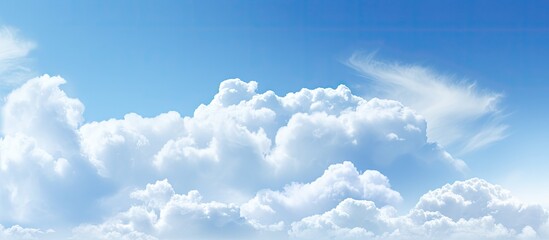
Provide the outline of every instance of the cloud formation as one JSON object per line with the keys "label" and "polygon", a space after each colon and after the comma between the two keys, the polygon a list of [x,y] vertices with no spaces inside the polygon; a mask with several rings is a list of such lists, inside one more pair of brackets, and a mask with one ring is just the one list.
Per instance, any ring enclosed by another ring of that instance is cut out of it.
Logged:
{"label": "cloud formation", "polygon": [[525,204],[513,197],[507,190],[477,178],[456,182],[431,191],[422,196],[414,208],[405,215],[400,215],[391,202],[400,200],[400,195],[388,187],[387,178],[376,171],[368,171],[360,175],[362,181],[347,181],[350,176],[356,176],[355,169],[350,162],[331,165],[322,176],[310,183],[288,185],[281,191],[263,190],[248,202],[242,205],[203,201],[198,191],[194,190],[182,195],[176,193],[168,180],[158,181],[130,194],[138,203],[102,223],[94,225],[88,224],[77,227],[74,231],[76,239],[82,236],[95,239],[108,239],[114,237],[122,239],[191,239],[199,237],[203,239],[255,239],[259,237],[263,239],[385,239],[402,240],[425,239],[546,239],[549,235],[549,213],[538,205]]}
{"label": "cloud formation", "polygon": [[[279,187],[290,181],[310,181],[331,164],[350,160],[360,169],[371,167],[387,168],[401,164],[418,165],[424,171],[440,166],[450,172],[458,172],[466,168],[463,162],[452,157],[435,143],[428,142],[425,133],[426,124],[423,118],[396,101],[376,99],[367,100],[353,95],[347,87],[306,89],[280,97],[270,91],[257,93],[257,83],[231,79],[221,83],[218,92],[209,104],[199,106],[192,117],[181,117],[177,112],[170,112],[151,118],[144,118],[134,113],[128,114],[124,118],[83,124],[78,130],[82,152],[102,177],[137,185],[165,177],[176,179],[184,177],[181,181],[188,190],[197,188],[207,195],[234,197],[237,190],[246,195],[253,195],[257,190],[267,187]],[[219,192],[220,187],[227,192]]]}
{"label": "cloud formation", "polygon": [[440,143],[446,147],[451,147],[465,153],[481,148],[506,137],[506,130],[508,126],[501,122],[503,116],[497,104],[502,99],[502,94],[478,90],[475,84],[462,81],[457,81],[454,77],[438,73],[428,68],[416,65],[410,65],[395,63],[389,63],[376,60],[374,54],[366,55],[355,54],[348,60],[347,64],[372,81],[384,97],[397,100],[417,111],[426,118],[429,123],[427,130],[427,134],[430,140]]}
{"label": "cloud formation", "polygon": [[[271,91],[257,93],[257,83],[230,79],[221,83],[218,92],[209,104],[199,106],[192,116],[183,117],[176,112],[168,112],[148,119],[132,112],[123,118],[96,122],[85,122],[83,118],[84,104],[68,95],[59,87],[66,82],[62,78],[45,75],[30,80],[9,94],[2,109],[2,137],[0,141],[0,224],[13,223],[46,229],[76,225],[72,232],[72,239],[210,239],[229,238],[249,239],[326,238],[438,239],[446,233],[455,238],[477,236],[516,239],[524,237],[542,237],[547,226],[547,212],[538,206],[521,203],[504,190],[479,179],[473,179],[448,185],[425,194],[407,215],[398,215],[396,207],[406,195],[398,190],[421,179],[431,182],[447,181],[452,174],[459,174],[467,166],[460,160],[454,158],[436,143],[427,140],[425,119],[400,103],[392,100],[375,99],[367,100],[353,95],[347,87],[306,89],[280,97]],[[50,238],[51,231],[14,225],[0,228],[3,238]]]}
{"label": "cloud formation", "polygon": [[[5,103],[2,109],[2,129],[3,136],[0,140],[0,199],[1,221],[25,223],[47,223],[52,221],[69,220],[87,215],[87,211],[74,211],[84,206],[92,212],[93,207],[89,205],[101,190],[88,191],[85,186],[105,187],[98,177],[93,176],[93,170],[81,156],[79,148],[80,144],[78,140],[76,131],[83,120],[82,115],[84,108],[83,104],[77,99],[68,97],[58,86],[66,82],[62,78],[45,75],[30,80],[17,89],[11,92],[5,99]],[[70,204],[63,203],[70,200]]]}
{"label": "cloud formation", "polygon": [[293,183],[284,187],[284,191],[261,190],[256,196],[241,206],[241,215],[254,225],[256,228],[278,230],[284,229],[284,225],[315,213],[323,212],[332,208],[345,198],[367,199],[382,204],[394,204],[399,203],[402,199],[399,193],[391,189],[388,179],[383,175],[376,171],[368,170],[360,174],[351,162],[345,162],[341,164],[336,164],[329,166],[322,176],[311,182],[306,184]]}
{"label": "cloud formation", "polygon": [[[9,94],[2,109],[2,132],[4,137],[0,139],[1,180],[3,184],[0,207],[11,214],[3,215],[4,220],[23,222],[38,221],[29,214],[40,212],[44,222],[51,218],[67,218],[64,214],[52,210],[64,207],[58,201],[62,196],[53,192],[74,191],[83,195],[75,195],[75,208],[96,202],[111,191],[118,192],[128,188],[141,186],[155,180],[167,177],[178,183],[179,189],[198,189],[206,196],[232,202],[244,203],[260,189],[281,187],[292,181],[312,181],[331,164],[350,160],[360,171],[374,166],[389,170],[388,166],[413,164],[431,170],[446,167],[449,172],[459,172],[464,166],[463,162],[453,158],[435,143],[427,142],[425,135],[425,120],[396,101],[376,99],[366,100],[353,95],[347,87],[307,89],[281,97],[271,92],[257,93],[257,83],[232,79],[223,82],[210,104],[199,106],[192,117],[181,117],[177,112],[168,112],[152,118],[145,118],[131,112],[122,119],[85,123],[83,117],[84,106],[78,99],[70,97],[59,87],[66,82],[62,78],[45,75],[30,80]],[[101,190],[83,193],[82,186],[92,186]],[[71,209],[65,208],[66,214],[75,214]]]}
{"label": "cloud formation", "polygon": [[130,209],[117,215],[98,225],[83,225],[75,228],[75,238],[104,239],[194,239],[198,238],[203,239],[230,238],[239,237],[245,232],[250,232],[251,228],[239,215],[239,209],[236,205],[217,202],[205,202],[198,191],[193,190],[185,194],[176,194],[168,181],[164,179],[147,185],[145,189],[137,190],[130,194],[131,198],[138,200],[138,204],[132,205]]}
{"label": "cloud formation", "polygon": [[538,205],[531,205],[523,203],[512,197],[508,191],[478,178],[474,178],[464,181],[458,181],[426,193],[406,216],[397,216],[395,210],[390,206],[377,207],[374,202],[361,200],[347,199],[343,201],[335,208],[322,214],[310,216],[292,224],[292,228],[289,232],[290,236],[297,239],[434,239],[545,239],[549,236],[548,227],[548,212]]}

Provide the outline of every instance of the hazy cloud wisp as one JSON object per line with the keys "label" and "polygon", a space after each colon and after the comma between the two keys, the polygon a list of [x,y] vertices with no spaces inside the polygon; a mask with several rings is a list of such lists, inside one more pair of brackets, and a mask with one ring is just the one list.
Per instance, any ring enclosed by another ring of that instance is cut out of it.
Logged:
{"label": "hazy cloud wisp", "polygon": [[428,120],[427,134],[430,140],[438,142],[444,146],[456,149],[463,154],[481,148],[506,137],[506,130],[508,126],[502,123],[503,114],[497,103],[502,99],[502,94],[479,90],[474,83],[456,80],[455,77],[439,73],[429,68],[416,65],[384,62],[376,59],[374,54],[365,55],[355,54],[347,60],[348,65],[373,82],[376,89],[384,97],[397,100],[417,111]]}
{"label": "hazy cloud wisp", "polygon": [[0,87],[9,86],[13,86],[20,83],[25,80],[27,80],[31,71],[26,65],[26,58],[30,51],[35,48],[36,44],[31,41],[23,39],[18,35],[18,31],[12,27],[0,26]]}

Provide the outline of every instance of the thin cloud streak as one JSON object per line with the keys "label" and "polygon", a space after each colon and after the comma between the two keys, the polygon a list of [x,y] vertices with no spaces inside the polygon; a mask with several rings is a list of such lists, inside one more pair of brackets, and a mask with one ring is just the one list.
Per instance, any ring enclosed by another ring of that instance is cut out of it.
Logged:
{"label": "thin cloud streak", "polygon": [[36,43],[24,39],[19,36],[17,30],[13,28],[5,26],[0,26],[0,85],[7,86],[14,86],[28,79],[31,70],[26,65],[27,57],[30,51],[36,47]]}
{"label": "thin cloud streak", "polygon": [[416,65],[396,63],[390,63],[377,60],[374,53],[366,55],[355,53],[348,60],[346,64],[374,83],[374,88],[384,97],[397,100],[412,108],[425,117],[428,123],[427,130],[427,135],[430,141],[435,141],[460,154],[471,152],[501,140],[507,136],[508,126],[501,121],[505,117],[498,105],[503,96],[502,94],[477,89],[476,84],[462,80],[456,80],[455,77],[438,73],[426,67]]}

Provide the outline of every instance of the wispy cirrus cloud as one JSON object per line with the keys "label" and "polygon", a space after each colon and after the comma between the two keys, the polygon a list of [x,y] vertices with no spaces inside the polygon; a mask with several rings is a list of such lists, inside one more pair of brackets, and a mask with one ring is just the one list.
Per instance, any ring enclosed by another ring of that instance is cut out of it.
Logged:
{"label": "wispy cirrus cloud", "polygon": [[478,89],[475,83],[457,79],[453,76],[442,74],[427,67],[417,65],[385,62],[376,59],[374,54],[362,54],[356,53],[348,59],[347,64],[368,79],[373,81],[376,90],[384,97],[397,100],[417,111],[426,118],[428,123],[427,130],[427,135],[431,141],[435,141],[460,153],[467,153],[503,139],[507,136],[507,125],[501,122],[504,116],[498,104],[502,98],[502,94]]}
{"label": "wispy cirrus cloud", "polygon": [[19,36],[17,29],[5,26],[0,26],[0,85],[6,86],[12,86],[27,80],[31,71],[26,65],[26,58],[31,50],[35,48],[36,44]]}

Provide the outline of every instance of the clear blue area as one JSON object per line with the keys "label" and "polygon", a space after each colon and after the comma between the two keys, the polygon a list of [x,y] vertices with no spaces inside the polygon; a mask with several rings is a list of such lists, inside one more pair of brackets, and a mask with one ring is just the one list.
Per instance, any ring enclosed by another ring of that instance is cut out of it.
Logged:
{"label": "clear blue area", "polygon": [[79,98],[86,106],[85,118],[90,121],[118,118],[131,111],[149,117],[172,109],[189,116],[199,104],[208,102],[216,92],[220,80],[237,77],[246,81],[257,80],[261,91],[273,90],[280,95],[303,88],[334,87],[340,84],[348,85],[358,96],[366,91],[367,83],[343,62],[355,51],[378,51],[380,59],[427,66],[440,72],[477,82],[480,88],[505,93],[501,106],[511,115],[505,120],[510,126],[510,136],[504,141],[464,157],[475,175],[494,180],[505,179],[506,172],[519,171],[527,173],[528,177],[549,180],[545,173],[548,169],[549,95],[549,2],[545,1],[115,1],[6,1],[0,4],[0,24],[18,28],[23,36],[36,42],[38,47],[31,54],[34,70],[39,74],[61,75],[70,82],[64,87],[70,96]]}

